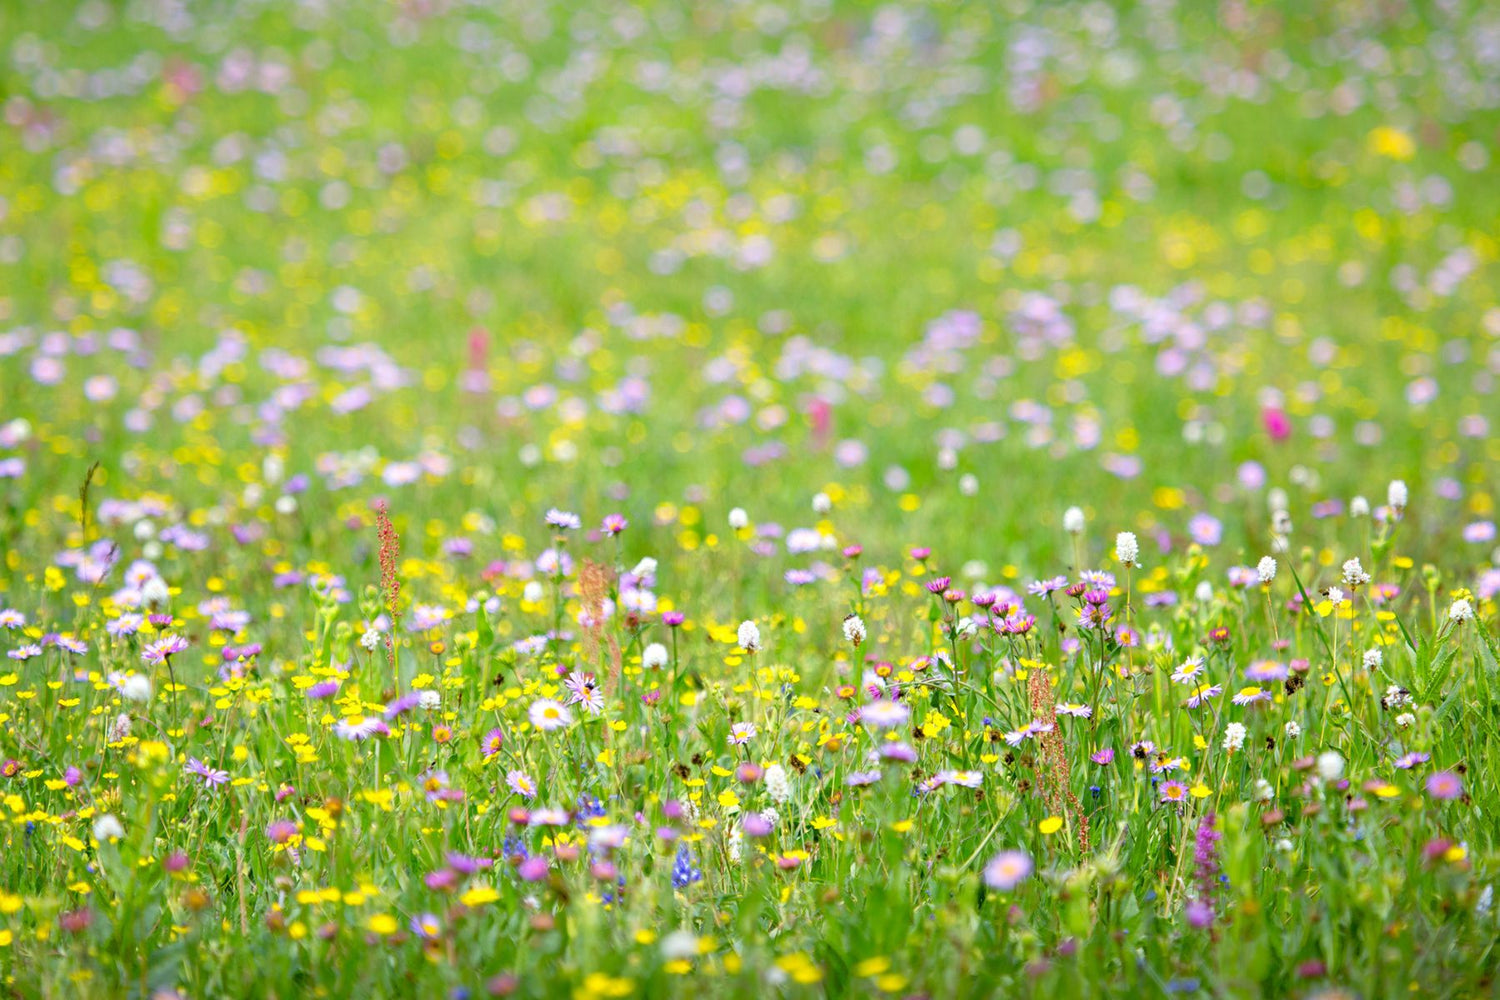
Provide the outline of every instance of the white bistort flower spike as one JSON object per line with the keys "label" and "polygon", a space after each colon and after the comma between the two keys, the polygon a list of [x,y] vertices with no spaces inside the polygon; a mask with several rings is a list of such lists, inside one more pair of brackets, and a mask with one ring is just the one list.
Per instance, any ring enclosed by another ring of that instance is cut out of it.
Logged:
{"label": "white bistort flower spike", "polygon": [[1127,566],[1135,566],[1139,564],[1139,544],[1134,532],[1124,531],[1118,533],[1116,539],[1116,555],[1120,562]]}
{"label": "white bistort flower spike", "polygon": [[642,667],[649,670],[664,668],[667,664],[669,655],[667,649],[663,644],[654,642],[645,647],[642,653]]}
{"label": "white bistort flower spike", "polygon": [[1079,506],[1071,506],[1065,510],[1063,517],[1063,527],[1068,534],[1079,535],[1085,530],[1085,514]]}
{"label": "white bistort flower spike", "polygon": [[1258,582],[1263,585],[1270,584],[1276,578],[1278,566],[1274,557],[1268,555],[1262,557],[1257,564],[1257,574]]}
{"label": "white bistort flower spike", "polygon": [[753,653],[760,649],[762,641],[759,629],[755,622],[751,620],[745,620],[740,625],[737,632],[737,639],[739,646],[748,652]]}
{"label": "white bistort flower spike", "polygon": [[1388,487],[1387,496],[1388,505],[1398,512],[1404,511],[1408,504],[1409,497],[1407,485],[1403,480],[1397,479],[1391,481]]}

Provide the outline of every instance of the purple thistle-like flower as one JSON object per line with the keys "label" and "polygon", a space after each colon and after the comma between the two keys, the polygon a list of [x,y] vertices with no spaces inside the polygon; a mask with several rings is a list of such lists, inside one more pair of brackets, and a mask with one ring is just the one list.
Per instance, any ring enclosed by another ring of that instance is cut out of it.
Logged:
{"label": "purple thistle-like flower", "polygon": [[328,679],[309,686],[305,692],[305,696],[310,699],[319,700],[331,697],[338,692],[339,682],[335,679]]}
{"label": "purple thistle-like flower", "polygon": [[393,720],[401,715],[420,707],[420,695],[416,692],[409,692],[396,698],[385,707],[384,715],[387,720]]}

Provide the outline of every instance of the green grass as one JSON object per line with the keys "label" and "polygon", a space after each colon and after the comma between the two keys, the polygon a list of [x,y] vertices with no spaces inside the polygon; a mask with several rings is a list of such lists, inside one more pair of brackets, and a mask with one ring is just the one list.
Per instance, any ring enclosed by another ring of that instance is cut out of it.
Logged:
{"label": "green grass", "polygon": [[[0,612],[1,978],[11,996],[428,996],[1489,995],[1496,991],[1497,617],[1495,378],[1500,375],[1494,15],[1484,4],[621,4],[0,4]],[[1113,615],[1106,630],[1079,624],[1086,592],[1027,595],[1031,581],[1088,572]],[[574,672],[594,678],[568,726],[541,733],[528,718]],[[983,874],[1001,851],[1023,851],[1032,870],[1015,884]],[[910,716],[883,730],[857,713],[895,700]],[[188,646],[160,662],[143,655],[168,633]],[[544,523],[551,508],[579,512],[579,531]],[[350,741],[348,727],[379,718],[388,731]],[[1138,538],[1137,567],[1115,550],[1120,531]],[[1204,681],[1170,679],[1201,655]],[[400,545],[378,538],[383,503]],[[737,646],[748,619],[765,646]]]}

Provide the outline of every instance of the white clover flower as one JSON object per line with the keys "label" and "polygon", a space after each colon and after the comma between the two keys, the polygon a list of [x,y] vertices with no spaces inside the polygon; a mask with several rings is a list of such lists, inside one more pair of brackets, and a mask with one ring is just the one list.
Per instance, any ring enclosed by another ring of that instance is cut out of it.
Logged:
{"label": "white clover flower", "polygon": [[1384,700],[1388,708],[1401,708],[1410,704],[1412,699],[1409,693],[1396,684],[1390,684],[1386,690]]}
{"label": "white clover flower", "polygon": [[1120,562],[1128,566],[1138,565],[1139,553],[1139,545],[1135,533],[1125,531],[1117,533],[1116,542],[1116,554]]}
{"label": "white clover flower", "polygon": [[431,689],[424,689],[418,692],[418,702],[420,708],[428,710],[434,710],[440,707],[441,703],[441,696],[438,691]]}
{"label": "white clover flower", "polygon": [[1383,652],[1377,648],[1372,648],[1365,651],[1363,655],[1362,662],[1365,669],[1373,672],[1379,669],[1383,664]]}
{"label": "white clover flower", "polygon": [[378,646],[381,640],[381,634],[376,628],[368,628],[361,636],[359,640],[360,645],[368,652],[373,652]]}
{"label": "white clover flower", "polygon": [[664,936],[661,941],[660,947],[663,958],[668,961],[676,961],[695,959],[699,954],[698,939],[696,935],[689,931],[678,929]]}
{"label": "white clover flower", "polygon": [[125,700],[133,702],[149,702],[152,697],[152,684],[150,678],[142,674],[133,674],[121,680],[119,688],[121,695]]}
{"label": "white clover flower", "polygon": [[1085,530],[1085,514],[1079,506],[1071,506],[1063,514],[1063,529],[1070,534],[1079,535]]}
{"label": "white clover flower", "polygon": [[1350,500],[1349,512],[1352,517],[1367,517],[1370,513],[1370,507],[1369,502],[1363,495],[1357,495]]}
{"label": "white clover flower", "polygon": [[1231,722],[1226,727],[1223,739],[1222,746],[1225,751],[1231,753],[1238,751],[1243,747],[1247,734],[1247,729],[1243,724],[1236,722]]}
{"label": "white clover flower", "polygon": [[1407,728],[1411,726],[1415,723],[1416,719],[1415,715],[1409,712],[1405,712],[1398,715],[1395,720],[1396,725],[1402,728]]}
{"label": "white clover flower", "polygon": [[746,620],[739,625],[737,633],[737,639],[739,646],[748,652],[753,653],[760,649],[762,644],[761,635],[758,627],[754,621]]}
{"label": "white clover flower", "polygon": [[1253,798],[1258,801],[1265,802],[1270,801],[1275,797],[1274,789],[1270,783],[1264,778],[1257,778],[1253,790]]}
{"label": "white clover flower", "polygon": [[772,764],[765,771],[763,778],[767,794],[776,805],[783,805],[790,799],[791,789],[788,776],[784,768],[779,764]]}
{"label": "white clover flower", "polygon": [[1328,591],[1328,600],[1336,607],[1341,604],[1345,597],[1343,591],[1337,587],[1331,587]]}
{"label": "white clover flower", "polygon": [[141,587],[141,597],[143,602],[148,605],[159,608],[165,606],[171,596],[167,583],[159,576],[153,575]]}
{"label": "white clover flower", "polygon": [[664,668],[668,664],[669,654],[665,645],[654,642],[645,647],[642,653],[642,667],[649,670]]}
{"label": "white clover flower", "polygon": [[1448,619],[1455,624],[1462,624],[1473,620],[1475,615],[1472,605],[1467,599],[1459,598],[1452,603],[1448,611]]}
{"label": "white clover flower", "polygon": [[852,614],[843,619],[842,628],[845,639],[853,645],[857,647],[863,643],[867,636],[867,630],[864,622],[858,615]]}
{"label": "white clover flower", "polygon": [[1352,589],[1370,582],[1371,578],[1369,574],[1365,572],[1358,557],[1347,560],[1342,567],[1342,578],[1344,583]]}
{"label": "white clover flower", "polygon": [[1407,507],[1409,497],[1407,485],[1403,480],[1397,479],[1391,481],[1388,487],[1387,496],[1388,505],[1400,512]]}
{"label": "white clover flower", "polygon": [[110,813],[106,813],[96,818],[92,826],[93,838],[101,844],[123,838],[125,834],[123,826],[118,818]]}
{"label": "white clover flower", "polygon": [[1283,730],[1285,737],[1289,740],[1294,740],[1301,736],[1302,730],[1300,724],[1294,720],[1290,720],[1285,723]]}
{"label": "white clover flower", "polygon": [[1257,574],[1259,583],[1263,585],[1269,584],[1276,578],[1278,565],[1274,557],[1268,555],[1261,558],[1257,565]]}
{"label": "white clover flower", "polygon": [[130,735],[132,726],[131,716],[122,712],[116,718],[110,729],[107,742],[112,743],[117,743],[122,741]]}
{"label": "white clover flower", "polygon": [[747,513],[743,508],[735,507],[728,513],[728,523],[731,529],[737,531],[745,529],[749,524],[749,517]]}
{"label": "white clover flower", "polygon": [[1316,767],[1318,775],[1326,782],[1331,782],[1340,779],[1343,775],[1345,763],[1344,759],[1338,752],[1330,750],[1319,754],[1316,760]]}

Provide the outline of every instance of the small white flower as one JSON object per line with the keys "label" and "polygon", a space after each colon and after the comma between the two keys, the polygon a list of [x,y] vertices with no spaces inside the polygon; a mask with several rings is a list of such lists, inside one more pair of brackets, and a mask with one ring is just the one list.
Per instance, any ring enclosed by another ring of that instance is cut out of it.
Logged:
{"label": "small white flower", "polygon": [[964,474],[959,481],[959,489],[961,494],[969,497],[976,496],[979,491],[979,482],[976,476],[972,474]]}
{"label": "small white flower", "polygon": [[441,696],[438,691],[430,689],[423,689],[418,693],[419,705],[422,709],[430,710],[434,710],[440,707],[441,703]]}
{"label": "small white flower", "polygon": [[1293,524],[1289,513],[1283,508],[1279,508],[1272,512],[1271,520],[1273,533],[1284,537],[1290,535],[1293,529]]}
{"label": "small white flower", "polygon": [[658,567],[658,563],[656,559],[648,556],[641,559],[636,565],[631,572],[635,577],[640,578],[650,576],[654,576]]}
{"label": "small white flower", "polygon": [[149,702],[152,697],[152,684],[149,677],[142,674],[133,674],[120,681],[120,693],[125,700],[133,702]]}
{"label": "small white flower", "polygon": [[1258,582],[1263,585],[1269,584],[1276,578],[1278,565],[1274,557],[1268,555],[1261,558],[1257,565]]}
{"label": "small white flower", "polygon": [[1225,751],[1231,753],[1239,750],[1243,747],[1247,734],[1247,729],[1243,724],[1236,722],[1231,722],[1226,727],[1222,745]]}
{"label": "small white flower", "polygon": [[362,648],[369,652],[373,652],[378,646],[381,640],[381,636],[379,631],[373,628],[368,628],[361,636],[359,641]]}
{"label": "small white flower", "polygon": [[277,513],[283,515],[288,515],[296,511],[297,507],[297,501],[294,496],[288,495],[282,495],[274,502],[274,508]]}
{"label": "small white flower", "polygon": [[684,930],[677,930],[665,935],[662,939],[660,947],[663,958],[669,961],[679,961],[695,959],[699,954],[698,939],[694,933]]}
{"label": "small white flower", "polygon": [[1198,603],[1203,604],[1211,602],[1214,597],[1214,591],[1211,583],[1207,581],[1200,581],[1195,590],[1195,598]]}
{"label": "small white flower", "polygon": [[739,625],[737,633],[737,639],[739,646],[748,652],[753,653],[760,649],[762,644],[761,635],[758,627],[754,621],[746,620]]}
{"label": "small white flower", "polygon": [[1357,495],[1350,500],[1349,512],[1352,517],[1367,517],[1370,513],[1370,507],[1369,502],[1363,495]]}
{"label": "small white flower", "polygon": [[131,716],[122,712],[117,717],[111,727],[108,736],[108,743],[117,743],[122,741],[130,735],[132,724]]}
{"label": "small white flower", "polygon": [[1139,545],[1135,533],[1125,531],[1117,533],[1116,542],[1116,555],[1120,562],[1128,566],[1138,565],[1139,553]]}
{"label": "small white flower", "polygon": [[1342,565],[1342,578],[1344,583],[1351,588],[1356,588],[1371,581],[1371,576],[1363,570],[1360,560],[1356,557],[1348,560]]}
{"label": "small white flower", "polygon": [[1316,768],[1319,775],[1325,782],[1335,781],[1342,777],[1345,764],[1344,758],[1336,751],[1329,750],[1319,754],[1316,760]]}
{"label": "small white flower", "polygon": [[783,805],[790,799],[791,789],[788,776],[784,768],[779,764],[772,764],[766,769],[763,778],[767,793],[771,800],[778,805]]}
{"label": "small white flower", "polygon": [[735,507],[729,512],[728,519],[728,523],[731,528],[736,531],[745,529],[749,524],[749,517],[747,513],[743,508]]}
{"label": "small white flower", "polygon": [[650,670],[665,668],[670,657],[667,649],[663,644],[654,642],[645,647],[642,653],[642,664],[643,668]]}
{"label": "small white flower", "polygon": [[819,492],[813,497],[812,504],[813,510],[819,514],[826,514],[831,511],[833,505],[832,500],[827,493]]}
{"label": "small white flower", "polygon": [[110,812],[97,817],[92,826],[93,838],[101,844],[123,838],[125,831],[119,819]]}
{"label": "small white flower", "polygon": [[1284,734],[1288,740],[1295,740],[1301,735],[1302,730],[1299,724],[1294,720],[1289,720],[1284,727]]}
{"label": "small white flower", "polygon": [[160,576],[152,576],[141,587],[141,595],[143,603],[158,608],[165,606],[170,597],[168,585]]}
{"label": "small white flower", "polygon": [[1397,684],[1392,684],[1387,687],[1384,700],[1388,708],[1401,708],[1411,704],[1411,695]]}
{"label": "small white flower", "polygon": [[1079,535],[1085,530],[1085,514],[1079,506],[1071,506],[1063,514],[1063,529],[1070,534]]}
{"label": "small white flower", "polygon": [[856,647],[861,645],[865,640],[867,633],[865,622],[857,615],[851,614],[843,620],[842,629],[846,640]]}
{"label": "small white flower", "polygon": [[1471,603],[1466,599],[1459,598],[1451,604],[1448,613],[1449,620],[1457,625],[1474,620],[1475,615]]}
{"label": "small white flower", "polygon": [[1365,669],[1372,672],[1378,670],[1383,664],[1383,654],[1381,650],[1377,648],[1372,648],[1365,651],[1362,660]]}
{"label": "small white flower", "polygon": [[543,585],[539,581],[533,580],[526,583],[523,589],[523,601],[532,604],[538,603],[543,599],[545,592]]}
{"label": "small white flower", "polygon": [[1407,485],[1403,480],[1397,479],[1391,481],[1388,487],[1387,496],[1388,505],[1400,512],[1407,507],[1409,498]]}
{"label": "small white flower", "polygon": [[1331,587],[1328,591],[1328,600],[1336,607],[1341,604],[1345,597],[1343,591],[1337,587]]}
{"label": "small white flower", "polygon": [[1253,790],[1253,797],[1258,801],[1266,802],[1274,798],[1274,790],[1270,783],[1264,778],[1257,778]]}
{"label": "small white flower", "polygon": [[1407,728],[1414,724],[1416,720],[1415,714],[1409,712],[1405,712],[1400,714],[1396,717],[1395,722],[1400,728]]}

